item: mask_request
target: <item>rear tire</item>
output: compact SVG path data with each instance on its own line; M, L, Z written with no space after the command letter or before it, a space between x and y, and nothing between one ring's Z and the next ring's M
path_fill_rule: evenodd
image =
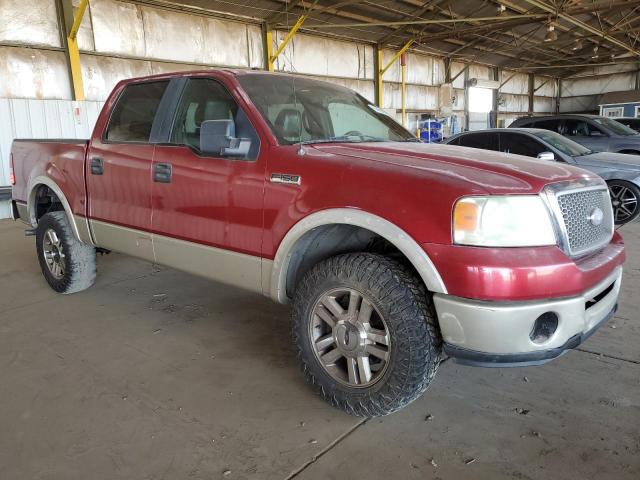
M36 230L36 243L37 253L42 272L50 287L58 293L69 294L78 292L87 289L94 283L96 275L96 255L95 248L85 244L76 239L73 233L66 214L63 210L45 214L39 221Z
M640 189L633 183L623 180L610 180L608 185L611 198L614 216L614 221L616 225L623 225L631 222L638 218L640 214Z
M417 398L427 389L440 363L442 344L434 308L429 294L423 284L409 269L384 256L367 253L357 253L337 256L319 263L306 274L296 289L292 314L292 336L306 379L323 398L334 406L352 415L370 417L385 415L398 410Z

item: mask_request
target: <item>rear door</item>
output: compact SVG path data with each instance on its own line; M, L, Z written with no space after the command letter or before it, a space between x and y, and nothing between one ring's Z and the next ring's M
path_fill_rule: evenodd
M595 124L584 119L569 119L565 120L563 130L563 135L580 144L596 152L609 150L609 136L605 131Z
M151 169L154 147L152 140L155 133L159 128L159 110L170 80L129 83L119 92L113 93L118 97L112 106L110 116L99 120L89 147L86 165L86 173L90 223L96 244L102 247L152 260L154 259L150 233L151 225Z
M521 133L511 132L500 132L500 151L507 153L516 154L531 157L537 157L541 152L551 151L546 146L539 141Z
M155 254L159 263L251 290L261 291L261 252L263 228L263 203L265 183L265 155L260 155L260 139L243 108L222 82L214 78L194 77L186 80L175 109L175 119L168 144L158 144L155 149L152 178L153 216L152 225ZM242 158L205 154L200 149L200 126L206 120L234 120L236 137L251 139L249 153Z

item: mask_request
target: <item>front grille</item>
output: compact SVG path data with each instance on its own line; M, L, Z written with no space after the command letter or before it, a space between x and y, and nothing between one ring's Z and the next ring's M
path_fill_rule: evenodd
M573 191L561 191L556 194L558 204L564 225L569 254L575 256L587 253L609 242L613 233L612 211L609 194L606 188Z

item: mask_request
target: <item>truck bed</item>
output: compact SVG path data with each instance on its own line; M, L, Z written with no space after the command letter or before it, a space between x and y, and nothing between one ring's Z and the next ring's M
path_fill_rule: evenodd
M88 140L80 139L17 139L13 142L11 151L12 161L16 182L12 189L12 197L16 202L27 203L34 186L40 183L46 184L47 179L52 180L62 191L69 204L71 210L74 214L86 216L85 162Z

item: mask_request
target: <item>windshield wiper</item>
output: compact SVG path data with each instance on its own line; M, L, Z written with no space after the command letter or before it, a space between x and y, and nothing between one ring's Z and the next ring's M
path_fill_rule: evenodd
M300 143L304 145L308 144L325 143L351 143L374 142L384 142L389 140L379 137L372 136L366 135L346 135L342 136L331 137L322 139L313 139L301 142Z

